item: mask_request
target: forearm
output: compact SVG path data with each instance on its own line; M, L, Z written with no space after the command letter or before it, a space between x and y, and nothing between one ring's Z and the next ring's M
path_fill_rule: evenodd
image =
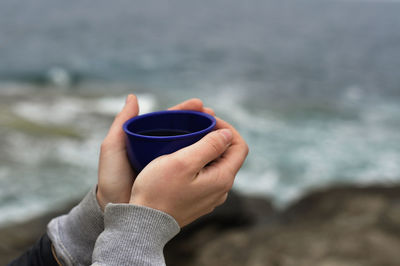
M105 230L100 235L97 240L93 254L93 265L165 265L163 251L164 245L179 232L180 228L175 219L163 212L144 207L127 204L108 204L105 210Z

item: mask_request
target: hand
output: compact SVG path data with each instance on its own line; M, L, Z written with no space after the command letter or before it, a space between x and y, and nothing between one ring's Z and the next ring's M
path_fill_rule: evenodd
M128 203L131 196L132 185L136 177L136 173L132 169L130 165L126 154L125 137L122 126L125 121L137 115L139 111L138 101L135 95L128 95L125 106L117 116L112 124L108 133L101 146L98 173L98 182L97 199L100 206L103 210L108 203ZM214 115L213 109L203 107L203 103L198 99L191 99L170 108L172 110L192 110L204 112Z
M137 177L132 189L130 204L145 206L162 211L171 215L178 223L182 227L190 223L201 216L210 212L225 201L234 181L236 174L242 165L248 153L248 146L236 130L226 122L217 118L217 130L210 133L196 143L171 154L158 157L145 167Z

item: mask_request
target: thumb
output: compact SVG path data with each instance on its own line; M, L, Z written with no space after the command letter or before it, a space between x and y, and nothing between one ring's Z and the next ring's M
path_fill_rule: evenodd
M132 94L131 94L127 96L125 105L123 109L121 111L115 118L110 128L109 133L110 134L107 135L116 137L117 136L123 135L122 125L129 119L137 115L139 111L138 101L136 96Z
M224 153L231 143L233 136L232 130L226 129L221 129L212 132L207 135L197 142L193 144L178 151L176 155L183 160L181 161L190 159L190 163L188 166L193 170L197 171L199 170L212 161L219 157Z

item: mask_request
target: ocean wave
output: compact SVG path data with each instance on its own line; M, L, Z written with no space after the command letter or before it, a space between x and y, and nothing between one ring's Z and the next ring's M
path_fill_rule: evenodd
M109 96L98 98L89 98L89 99L65 96L55 99L51 102L47 102L30 100L22 101L15 104L12 110L15 114L25 118L36 122L61 124L74 122L81 114L100 114L112 116L116 115L121 110L125 103L126 94L122 96ZM157 103L155 97L149 94L137 94L141 112L148 112L154 109Z
M400 105L395 101L367 101L361 96L358 89L349 89L349 93L329 106L318 103L283 103L277 108L273 105L252 105L253 95L246 93L245 88L237 84L233 86L211 86L200 91L196 96L202 98L207 106L214 107L217 115L235 126L249 144L250 153L235 182L234 188L242 193L257 194L270 197L277 206L283 207L312 189L336 184L349 183L361 185L375 183L391 184L400 181L400 137L398 133L400 129ZM7 164L0 165L0 221L20 218L26 211L26 215L31 215L48 207L47 203L51 197L58 197L61 202L71 196L81 193L96 182L97 161L100 143L106 134L114 116L120 111L125 101L126 93L110 93L105 95L87 94L82 95L63 91L48 93L44 90L33 91L22 86L19 93L7 92L3 94L3 102L7 102L5 110L13 116L41 125L40 129L45 131L39 135L31 135L19 128L0 131L2 137L0 142ZM168 91L168 98L161 94L138 93L141 114L152 111L162 105L174 105L176 100L191 95L188 91L184 96L178 91ZM45 128L54 124L76 130L83 137L72 138L57 131L50 132ZM22 191L33 205L23 204L13 196ZM26 183L33 184L27 190ZM258 103L263 100L257 97ZM167 98L174 102L166 102Z
M249 156L243 168L236 179L234 188L244 193L269 195L277 205L283 207L298 198L309 190L337 184L348 183L361 185L374 183L389 184L400 181L400 137L398 133L400 129L400 105L397 101L383 100L368 100L363 97L361 89L354 87L350 88L343 99L338 98L331 106L322 106L318 108L310 107L310 103L294 103L286 102L278 108L265 106L248 106L250 101L243 94L244 88L223 86L210 100L216 107L216 113L236 126L248 143L250 148Z
M2 112L0 123L2 127L0 131L2 151L0 157L4 159L0 167L0 224L27 219L50 208L54 208L73 198L79 198L88 189L96 183L98 157L100 145L108 130L113 118L122 108L125 102L126 93L119 95L110 94L106 95L71 95L67 92L59 91L48 93L48 91L14 84L2 85L9 88L19 87L21 91L12 93L5 90L1 91L3 103ZM157 105L158 100L154 95L142 93L137 95L141 111L146 112L152 111ZM74 139L68 134L63 134L59 129L75 130L80 137ZM17 197L23 192L23 196Z
M47 86L45 85L60 87L67 87L76 85L87 80L93 79L95 77L82 72L82 73L65 68L56 66L43 70L27 71L3 72L0 73L0 79L3 83L6 82L22 83L34 85L39 86Z

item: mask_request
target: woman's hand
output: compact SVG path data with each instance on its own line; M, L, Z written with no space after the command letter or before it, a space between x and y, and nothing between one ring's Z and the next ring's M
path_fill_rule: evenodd
M125 134L122 128L124 122L133 117L138 115L139 109L138 102L136 96L131 94L127 97L125 106L117 116L112 124L108 133L101 146L98 173L98 180L97 199L100 206L103 210L108 203L128 203L131 197L132 186L136 177L136 173L132 169L128 160L126 152L125 139ZM192 110L204 112L214 115L213 109L203 107L203 103L198 99L191 99L169 109L173 110Z
M185 226L201 216L210 212L217 206L221 204L226 200L228 193L232 186L236 175L243 163L248 153L248 146L238 132L226 122L217 118L217 130L210 133L196 143L171 154L158 157L146 166L137 177L133 186L130 200L130 204L145 206L165 212L174 217L181 227Z

